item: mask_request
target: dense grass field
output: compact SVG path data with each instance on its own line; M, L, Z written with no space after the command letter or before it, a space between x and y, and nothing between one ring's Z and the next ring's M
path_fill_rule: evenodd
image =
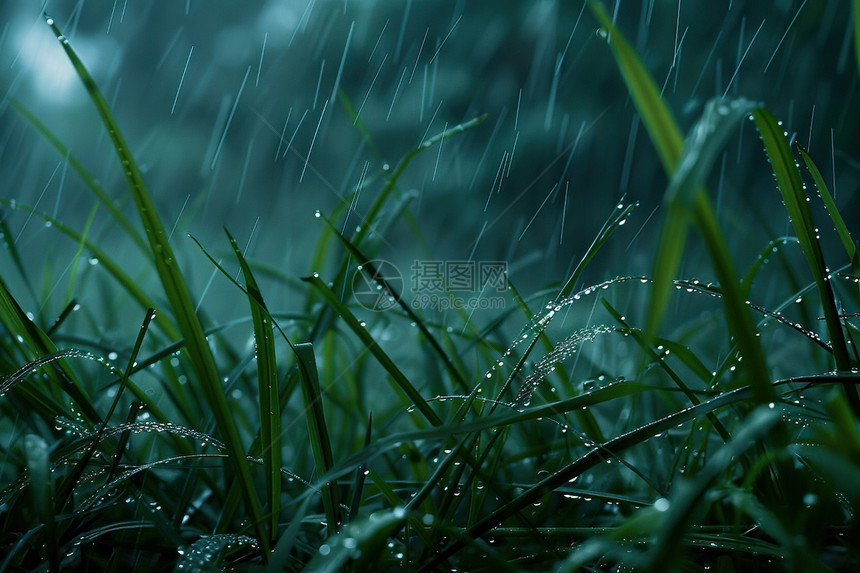
M856 247L857 147L812 145L814 123L799 129L779 119L787 104L744 93L736 78L759 32L728 6L712 55L729 20L741 27L736 68L717 71L713 97L689 98L670 88L685 40L680 9L646 2L641 15L675 34L669 76L657 78L643 27L629 29L618 4L576 3L549 83L563 84L567 45L600 59L610 77L576 89L612 90L609 116L625 110L629 132L575 125L569 115L548 162L529 157L508 182L520 130L503 153L492 147L499 125L521 121L524 142L557 127L553 107L497 113L467 101L455 121L431 118L422 91L418 141L385 124L397 100L374 101L372 72L365 91L351 92L346 56L356 19L335 42L344 52L322 64L311 113L290 107L266 144L232 140L230 128L246 135L250 116L265 126L273 110L240 111L242 93L260 80L266 45L221 105L212 138L127 135L124 119L138 124L105 89L68 31L83 10L83 3L61 17L48 5L33 26L49 35L87 111L58 113L42 100L16 97L13 78L0 107L0 463L0 571L851 571L860 569L860 416L858 330L860 262ZM830 95L818 115L838 124L840 142L857 134L858 113L850 103L860 73L858 36L846 33L841 49L848 63L831 82L813 65L803 77ZM860 27L859 2L804 14L805 3L777 3L786 21L755 65L784 65L781 49L803 55L792 30L809 35L819 17ZM193 156L208 190L196 195L155 188L177 164L176 155ZM414 60L392 76L432 72L461 21L456 17L434 44L413 43ZM269 143L276 163L297 154L273 192L248 164ZM307 178L334 182L335 197L286 195ZM571 160L586 130L597 173ZM235 221L249 204L261 214L267 248L256 248L257 221ZM12 159L21 140L57 166ZM170 110L192 126L197 108L184 106L180 82ZM74 179L84 200L62 202L55 180ZM377 76L385 67L388 18L380 33ZM529 197L520 205L502 194L503 181ZM615 164L600 142L631 158ZM468 209L490 217L465 228ZM481 197L456 199L477 181ZM320 3L334 15L350 3ZM291 143L306 120L300 153ZM239 194L219 199L229 179ZM704 44L701 68L713 66ZM540 180L551 167L558 183ZM80 131L99 143L81 145ZM503 216L521 210L515 226Z

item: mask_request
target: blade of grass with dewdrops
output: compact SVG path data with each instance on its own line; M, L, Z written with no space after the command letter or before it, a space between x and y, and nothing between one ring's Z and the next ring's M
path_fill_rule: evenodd
M741 291L738 276L724 237L702 184L733 124L737 124L752 108L752 104L744 100L711 102L685 144L672 114L661 98L656 85L634 51L614 25L602 5L592 0L590 5L601 24L608 32L609 44L632 98L657 150L670 181L666 196L667 214L654 264L652 296L646 320L646 335L652 338L656 336L673 289L672 281L677 276L687 234L688 220L692 219L705 240L714 268L723 290L723 303L730 332L734 337L744 358L743 365L754 391L756 402L770 402L774 396L765 359L752 318L746 306L746 297Z
M185 340L185 349L192 364L199 384L225 443L231 466L235 472L238 484L248 508L252 525L255 529L264 554L268 553L269 544L265 531L260 502L253 485L240 436L230 413L213 356L183 276L142 176L107 102L90 74L52 18L43 12L44 18L57 38L85 88L109 135L127 180L130 191L142 223L162 286L173 310L176 323Z
M791 222L817 287L819 294L827 330L837 369L843 371L851 370L852 365L840 319L834 292L830 280L830 272L825 263L816 228L808 202L799 170L782 128L772 114L764 108L759 108L752 112L761 137ZM844 385L846 397L857 415L860 416L860 397L854 385Z
M225 228L228 239L240 265L245 281L253 324L258 385L260 436L260 446L264 467L266 486L266 498L270 515L270 540L276 536L280 514L281 482L280 469L282 465L281 444L281 411L279 405L279 385L273 328L268 310L257 282L240 248L229 231Z
M798 144L798 149L803 160L816 185L829 216L848 256L855 278L860 278L860 255L858 255L857 248L844 220L836 205L835 201L828 188L819 170L812 159L803 147Z

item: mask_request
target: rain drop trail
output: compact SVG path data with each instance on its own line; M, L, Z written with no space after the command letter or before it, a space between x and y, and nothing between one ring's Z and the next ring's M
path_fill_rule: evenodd
M189 64L194 50L194 46L192 45L189 52L181 77L179 84L171 110L171 115L173 115L175 108L177 104L181 89L184 82Z
M545 204L554 193L559 184L555 184L545 198L525 228L520 235L517 240L520 241L523 237Z
M386 54L375 75L370 85L363 101L359 108L354 121L354 125L356 125L361 113L363 109L378 77L387 60L388 54Z
M679 34L680 24L681 4L681 0L678 0L678 5L676 21L675 36L673 59L671 67L674 68L676 64L676 59L678 54L679 48Z
M520 109L522 93L522 87L519 88L517 104L516 108L514 126L514 130L517 134L519 133L518 126L518 122L520 113Z
M317 105L318 98L322 80L325 63L325 59L323 59L322 62L314 97L313 102L312 109L315 110Z
M311 12L315 4L315 0L310 0L298 23L292 35L288 44L288 47L291 46L296 34L300 31L304 32L306 28Z
M341 60L331 95L330 102L334 103L344 67L349 47L355 24L355 20L353 20L350 27Z
M810 120L808 140L806 148L807 150L811 149L811 142L813 130L814 121L815 113L815 104L813 104L811 114Z
M472 261L478 245L480 241L487 226L488 222L489 221L485 220L479 233L473 244L472 249L467 260Z
M63 163L63 168L60 177L57 194L52 215L53 220L57 218L59 206L63 189L69 161L69 153L68 149Z
M114 0L113 6L110 14L109 21L107 27L106 34L110 34L111 29L118 1L119 0Z
M214 169L216 163L220 155L221 150L239 102L251 70L252 66L250 65L246 68L246 72L236 98L233 105L224 128L222 135L215 152L214 156L210 165L210 169Z
M380 33L374 46L368 58L369 63L372 59L384 33L390 20L390 18L386 20L386 21L381 32Z
M771 56L763 70L763 73L766 73L768 69L788 34L807 2L807 0L804 0L801 4L785 31L773 52Z
M174 34L166 49L157 64L155 70L159 71L164 63L168 56L171 52L180 36L184 30L184 26L180 26L178 30Z
M406 25L411 8L412 0L407 0L401 25L401 28L398 37L395 49L394 62L400 62L400 53L402 48Z
M507 151L505 151L502 158L500 165L498 169L486 201L484 209L485 213L487 209L497 183L498 183L500 191L501 187L501 174L503 174L505 170L505 166L508 156Z
M17 244L20 238L32 217L34 213L38 208L39 204L44 196L47 190L58 171L63 164L63 162L59 162L52 173L48 181L45 185L34 206L30 209L27 217L25 221L14 240L13 243Z
M223 124L228 112L229 100L226 93L222 97L213 127L210 136L200 169L201 169L201 175L205 170L208 157L212 156L216 144L218 127Z
M549 129L554 111L558 88L560 80L560 74L563 62L569 49L573 37L582 17L586 5L584 2L582 7L563 51L557 55L555 67L549 95L549 100L545 117L544 127L545 131ZM517 115L519 111L519 99L518 106Z
M195 307L195 313L199 311L200 306L201 306L206 295L214 279L223 260L224 259L218 259L218 266L214 269L213 269L207 282L201 294L197 304Z
M303 114L298 123L286 147L284 149L283 156L284 158L291 147L299 129L301 126L308 112L308 109L306 109Z
M437 156L431 181L435 181L436 174L438 169L439 161L441 155L444 139L439 142L439 147ZM442 132L446 132L448 123L445 122Z
M767 19L763 19L759 27L753 36L743 55L738 63L732 76L726 87L722 97L726 97L731 86L737 76L741 66L749 51L756 39L763 26Z
M627 147L623 164L619 191L622 195L626 194L632 165L632 161L636 138L638 133L639 123L639 117L636 113L632 121L629 133Z
M243 166L241 171L239 183L236 198L236 204L240 204L243 189L247 172L247 169L252 151L254 142L253 137L249 142L247 149L245 158Z
M177 227L179 221L190 199L190 194L188 194L177 216L173 226L168 236L168 242L170 241Z
M267 40L268 36L268 32L265 32L262 46L260 59L257 73L255 83L255 87L257 87L259 83L262 68L263 60L266 48Z
M407 68L404 67L403 71L396 87L395 91L386 119L387 122L390 118L391 114L402 84L404 78L407 71Z
M485 147L484 146L484 151L478 163L469 186L469 190L471 190L480 172L483 163L489 150L492 146L494 142L500 127L507 114L507 107L502 109L502 110Z
M439 104L436 109L436 110L431 118L419 144L418 148L421 148L423 146L435 118L444 100L440 100Z
M309 159L315 143L318 133L320 127L324 117L327 107L328 100L324 104L317 127L315 131L306 157L305 162L299 181L301 183L308 165Z
M292 107L290 107L287 117L285 121L284 126L280 135L279 140L278 146L276 150L275 159L276 163L278 158L279 158L287 126L292 113Z
M572 146L570 146L570 151L566 162L560 177L556 185L559 189L569 170L572 160L584 133L586 127L586 123L584 120L581 125L578 133L574 141Z
M343 227L341 233L345 235L348 220L351 212L355 211L360 195L369 166L370 161L365 161L363 169L356 187L345 217Z
M722 36L723 28L722 25L703 65L700 73L690 95L690 99L693 99L698 88L701 82L718 45ZM725 19L723 24L725 24Z
M566 215L566 211L568 203L569 180L567 181L565 187L565 191L563 207L561 224L559 242L560 246L563 242L563 238L565 223Z
M411 84L413 80L415 72L419 63L421 54L427 38L429 31L429 27L425 29L425 33L421 43L417 54L415 63L408 83Z
M832 183L831 186L832 192L832 196L835 202L836 196L836 180L835 157L834 130L831 126L830 132L831 152Z
M452 26L448 33L439 45L436 50L433 56L428 63L431 64L435 61L439 54L441 49L445 43L459 23L462 17L462 13Z

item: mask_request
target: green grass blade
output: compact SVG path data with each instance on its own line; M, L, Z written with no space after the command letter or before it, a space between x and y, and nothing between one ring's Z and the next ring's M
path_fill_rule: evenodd
M363 273L367 275L368 279L382 288L400 307L426 338L437 355L453 379L463 391L468 391L468 385L462 373L456 368L443 348L427 327L424 320L415 313L412 307L378 271L373 264L361 250L331 224L328 218L324 218L325 223L358 262Z
M256 353L258 384L260 427L260 443L266 482L266 496L270 513L270 541L276 535L280 513L281 481L280 469L282 465L281 456L281 414L279 402L279 379L277 369L274 334L269 313L258 285L250 268L233 236L225 229L226 233L243 272L252 315Z
M656 84L641 62L633 49L613 23L602 4L593 0L589 0L589 5L606 33L609 44L628 89L643 122L651 137L666 172L670 174L674 171L680 157L683 145L683 138L668 108L661 98Z
M308 434L317 470L320 475L326 475L334 465L334 460L328 428L325 417L313 345L308 343L294 345L294 349L301 372L301 384L309 433ZM343 521L341 515L339 492L337 481L333 480L323 486L322 490L324 506L327 518L327 529L330 536L336 535Z
M798 145L799 152L818 189L827 211L836 231L850 260L853 272L855 277L860 277L860 257L853 239L820 172L812 159L802 146Z
M858 66L858 71L860 71L860 0L854 0L853 4L854 20L854 32L855 54L856 62Z
M85 184L108 210L124 231L145 255L149 256L150 252L145 241L124 214L91 174L59 139L52 131L21 103L13 99L10 103L58 152L78 174Z
M646 322L646 333L650 339L656 336L673 289L672 282L679 270L689 219L694 220L705 241L724 292L723 300L730 331L744 357L744 366L753 385L756 401L770 401L775 394L770 386L767 367L749 310L745 306L745 297L740 288L738 275L706 193L701 185L723 143L734 125L749 112L752 106L745 100L711 102L685 144L681 138L681 133L670 111L661 98L655 83L633 50L612 22L602 5L592 1L590 5L601 24L608 32L609 43L631 96L657 150L670 181L666 199L668 213L661 235L653 273L654 284Z
M265 555L269 551L259 499L254 488L241 439L229 409L212 353L192 301L191 296L164 229L138 167L104 97L86 68L52 18L43 13L47 23L57 38L89 95L107 130L122 167L144 229L162 286L173 310L174 317L186 344L185 348L207 402L213 413L217 427L227 447L227 452Z
M851 370L851 361L840 319L830 277L818 239L818 235L808 202L800 173L782 128L772 114L764 108L757 108L753 114L790 219L819 292L826 325L837 369L843 371ZM860 397L853 385L846 385L845 389L849 402L857 415L860 416Z
M325 283L316 274L302 279L310 283L320 291L326 301L341 317L352 331L358 336L360 340L392 377L397 387L404 392L412 402L404 405L409 406L414 405L432 425L437 426L443 424L439 417L399 368L376 342L367 330L349 309Z
M56 534L56 511L54 506L52 473L50 469L50 453L48 444L40 435L28 434L24 439L24 443L29 486L30 492L38 518L45 526L43 546L48 554L49 570L53 572L59 572L59 546Z

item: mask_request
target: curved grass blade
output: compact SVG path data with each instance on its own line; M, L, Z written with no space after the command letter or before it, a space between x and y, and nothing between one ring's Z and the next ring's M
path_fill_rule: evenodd
M723 407L740 402L749 398L751 391L749 387L743 387L726 393L707 401L646 424L610 440L598 447L594 448L578 459L545 478L508 503L486 516L467 530L463 539L459 539L446 546L429 562L420 570L427 572L432 571L448 558L464 547L468 539L476 539L484 535L529 504L536 502L544 495L564 485L585 471L604 461L607 453L617 454L681 423L699 417Z
M782 412L761 405L746 418L741 429L735 433L733 439L714 454L692 482L684 484L675 495L667 512L658 527L655 543L646 558L646 569L651 571L666 570L668 563L670 569L679 547L679 541L683 536L694 510L706 499L712 485L729 466L747 450L755 445L779 422Z
M274 334L269 313L258 285L250 268L233 236L225 229L226 233L243 272L253 323L258 383L260 434L260 444L266 483L266 497L270 513L270 542L277 533L280 510L281 484L280 468L282 464L281 439L281 412L279 402L279 383L275 349Z
M158 215L137 164L104 97L90 74L52 18L43 12L45 20L57 38L89 95L107 130L121 164L145 232L161 283L172 308L177 325L185 340L185 347L206 400L213 413L217 427L226 445L229 457L264 553L268 554L268 546L259 499L254 488L239 434L229 409L212 354L183 275L178 266L161 220Z
M601 24L608 32L609 43L630 94L656 148L670 181L666 199L668 211L655 261L654 282L645 330L649 338L656 336L672 291L672 280L677 276L686 236L688 218L692 217L704 238L724 293L723 299L728 326L744 357L744 366L753 386L755 398L758 402L768 402L774 397L765 360L749 310L745 306L745 296L740 290L738 276L706 193L701 185L725 139L731 131L731 126L747 114L752 106L747 100L711 102L685 144L682 140L680 131L666 104L661 99L655 83L633 50L612 22L602 5L592 0L590 5Z
M850 370L852 365L840 319L833 289L830 280L830 273L825 263L818 236L800 174L782 128L772 114L764 108L759 108L754 111L753 115L758 128L792 224L817 287L822 305L827 330L837 369L843 371ZM853 386L845 386L846 396L856 415L860 416L860 396Z

